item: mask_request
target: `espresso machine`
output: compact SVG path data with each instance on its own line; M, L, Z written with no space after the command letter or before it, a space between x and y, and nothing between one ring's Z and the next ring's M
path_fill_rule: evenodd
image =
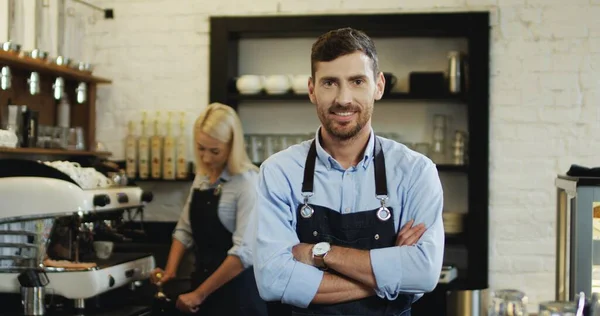
M600 294L600 168L589 168L577 165L572 165L567 173L558 175L555 180L555 185L557 190L556 229L556 271L555 300L560 301L574 301L582 292L587 298ZM598 313L600 316L600 307Z
M136 186L114 185L92 188L84 188L70 176L47 164L30 160L5 159L0 161L0 237L0 295L22 294L23 284L22 279L26 271L35 271L43 274L51 294L69 302L74 310L86 311L86 304L96 296L121 288L133 288L149 278L151 272L155 267L154 257L149 253L117 252L99 254L96 243L102 243L117 246L134 240L144 234L142 221L139 229L124 224L143 213L144 206L153 200L152 194Z

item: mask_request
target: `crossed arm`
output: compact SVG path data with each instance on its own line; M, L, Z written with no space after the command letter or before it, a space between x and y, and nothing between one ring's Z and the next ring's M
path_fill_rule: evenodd
M332 304L364 298L375 295L374 289L377 285L371 264L370 251L335 246L333 246L325 258L325 262L329 269L336 271L337 274L325 272L312 303L323 304ZM412 227L414 221L410 220L399 232L396 241L396 246L406 246L415 244L425 231L425 226L421 224ZM312 258L312 244L299 243L292 250L294 259L308 265L314 265ZM347 259L352 257L352 261Z

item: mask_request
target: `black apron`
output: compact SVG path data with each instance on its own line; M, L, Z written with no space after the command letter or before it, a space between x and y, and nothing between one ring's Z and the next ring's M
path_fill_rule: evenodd
M195 243L195 270L192 274L191 279L192 290L195 289L217 269L227 257L227 251L233 246L232 235L223 225L218 216L218 208L221 194L220 186L215 189L202 190L194 189L189 212L193 238ZM207 297L205 301L200 305L197 315L226 315L267 316L266 304L259 295L252 267L249 267L227 283Z
M296 231L300 242L314 244L325 241L333 245L366 250L395 246L397 234L395 229L392 208L385 207L385 201L387 197L387 183L384 157L379 138L375 137L375 143L373 155L376 190L374 197L380 199L381 207L370 210L344 214L325 207L308 203L308 199L312 196L315 162L317 157L315 141L312 143L307 157L302 188L305 203L298 206L297 211L297 224ZM414 294L401 294L393 301L380 298L376 295L363 299L337 304L310 304L306 309L291 306L291 315L361 315L410 316Z

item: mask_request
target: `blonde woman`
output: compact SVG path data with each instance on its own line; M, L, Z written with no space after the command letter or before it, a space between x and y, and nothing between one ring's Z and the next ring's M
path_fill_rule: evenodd
M164 283L175 276L181 260L187 249L195 247L195 271L192 275L192 291L179 296L176 303L177 308L183 312L207 315L266 315L266 306L258 294L253 272L251 251L242 240L255 207L258 169L249 159L245 150L242 126L236 112L229 106L214 102L206 107L194 124L194 140L197 173L186 204L173 234L173 240L165 270L158 268L152 274L152 283Z

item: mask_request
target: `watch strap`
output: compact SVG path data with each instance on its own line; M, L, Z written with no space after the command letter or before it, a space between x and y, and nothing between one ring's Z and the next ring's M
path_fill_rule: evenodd
M315 266L323 270L327 270L327 266L324 259L327 254L327 253L322 256L313 256L313 260L315 264Z

